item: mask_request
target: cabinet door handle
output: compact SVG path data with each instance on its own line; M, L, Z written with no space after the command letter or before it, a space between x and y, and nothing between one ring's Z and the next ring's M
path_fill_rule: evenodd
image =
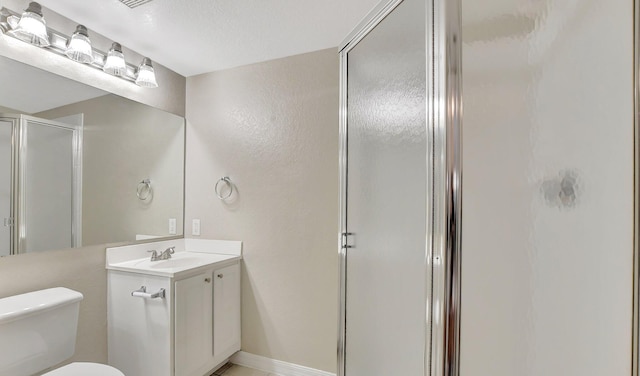
M156 293L147 293L146 286L141 286L140 289L131 292L131 296L146 299L155 299L159 298L161 299L165 299L165 289L163 288L159 289Z
M223 274L218 274L217 277L221 279L223 278Z
M211 282L211 278L206 278L203 280L207 283L210 283Z

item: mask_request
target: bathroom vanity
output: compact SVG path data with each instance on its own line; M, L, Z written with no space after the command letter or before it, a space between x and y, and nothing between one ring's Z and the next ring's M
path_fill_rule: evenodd
M240 349L240 276L241 242L189 239L181 239L107 249L108 289L108 350L109 364L118 368L129 376L201 376L208 375ZM152 261L148 251L155 250L160 253L171 247L175 247L175 252L171 258Z

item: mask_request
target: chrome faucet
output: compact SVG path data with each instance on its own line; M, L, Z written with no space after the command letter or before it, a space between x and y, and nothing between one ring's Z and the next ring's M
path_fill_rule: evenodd
M175 247L169 247L158 256L160 260L164 260L172 258L171 257L171 255L175 253Z
M160 260L160 259L156 250L150 250L146 252L152 253L150 261L156 261Z
M152 261L166 260L171 258L171 255L175 253L175 247L170 247L166 249L166 250L159 254L156 250L154 250L146 251L152 253L150 261L154 262Z

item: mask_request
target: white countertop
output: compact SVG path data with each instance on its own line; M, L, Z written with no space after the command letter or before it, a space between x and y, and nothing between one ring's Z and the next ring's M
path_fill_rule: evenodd
M174 278L178 278L188 275L195 274L202 271L231 263L241 259L241 241L229 241L198 239L179 239L174 240L137 244L129 246L117 247L107 249L106 269L134 273ZM159 254L164 248L175 247L176 251L170 259L151 261L148 251L154 248Z
M184 251L173 254L171 259L154 261L150 261L150 257L141 258L107 265L107 270L114 270L167 277L174 278L179 277L183 274L188 272L189 274L214 267L219 264L240 260L241 256L232 255L204 253Z

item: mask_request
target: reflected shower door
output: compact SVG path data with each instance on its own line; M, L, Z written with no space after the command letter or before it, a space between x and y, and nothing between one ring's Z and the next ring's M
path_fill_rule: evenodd
M74 176L74 129L58 127L52 124L30 120L26 120L26 130L25 209L25 219L26 225L24 251L29 252L37 252L43 250L72 248L73 244Z
M347 114L346 125L347 147L346 230L354 234L346 254L346 286L345 375L350 376L392 375L415 376L424 375L427 328L426 318L427 278L426 249L427 166L425 30L425 2L421 0L404 0L347 53Z
M12 204L12 179L13 167L12 148L13 122L0 119L0 221L3 221L0 224L0 256L8 256L11 252L11 243L12 227L10 222L12 216L11 212Z

